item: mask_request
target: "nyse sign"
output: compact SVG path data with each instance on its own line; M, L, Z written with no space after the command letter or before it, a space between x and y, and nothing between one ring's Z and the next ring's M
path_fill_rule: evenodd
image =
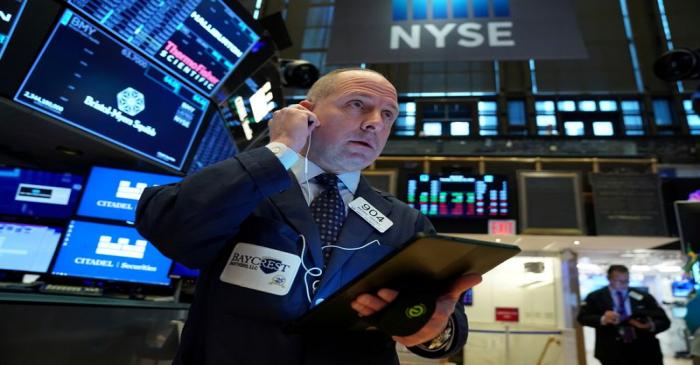
M434 48L444 48L447 46L457 45L462 47L471 48L479 47L486 44L490 47L510 47L515 46L515 42L512 38L513 22L489 22L484 26L479 23L447 23L441 28L436 24L410 25L410 31L399 25L392 25L391 30L390 49L394 50L400 48L404 45L410 48L417 49L421 48L421 29L424 28L434 39ZM448 45L448 37L455 40ZM459 37L454 37L454 29ZM482 33L485 27L486 35Z
M572 0L337 0L335 10L327 63L363 63L466 60L521 59L548 59L585 58L586 54L581 37L578 32Z

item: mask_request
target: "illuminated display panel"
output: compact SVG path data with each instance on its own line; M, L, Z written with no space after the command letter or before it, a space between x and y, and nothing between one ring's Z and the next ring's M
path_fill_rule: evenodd
M100 167L93 167L90 174L77 214L81 216L116 220L134 222L137 204L144 190L149 187L170 184L180 181L181 177L135 171Z
M464 217L485 218L508 217L510 213L510 204L507 177L494 175L468 176L461 175L439 176L422 174L409 177L407 183L407 202L409 206L419 210L425 215L437 217Z
M163 67L178 75L205 94L211 95L222 81L226 79L239 62L253 47L260 37L244 19L243 8L233 9L220 0L136 0L124 1L102 0L69 0L69 3L94 21L101 24L134 47L142 51Z
M27 216L41 218L66 218L73 214L80 194L83 189L83 176L67 173L61 173L10 167L0 167L0 214L19 216Z
M234 156L237 152L237 148L227 127L219 112L213 114L213 116L205 133L197 148L196 152L188 169L187 173L191 174L207 166Z
M0 222L0 270L6 270L41 273L46 272L58 244L62 232L62 228L54 227L24 224Z
M149 242L139 235L135 228L79 221L71 221L59 250L51 273L56 275L131 282L147 284L166 285L171 284L168 274L172 261L163 255Z
M71 11L66 11L60 20L15 97L16 101L103 139L175 169L181 169L209 104L208 100L117 41Z
M0 58L1 58L9 42L18 20L25 6L26 0L0 0Z

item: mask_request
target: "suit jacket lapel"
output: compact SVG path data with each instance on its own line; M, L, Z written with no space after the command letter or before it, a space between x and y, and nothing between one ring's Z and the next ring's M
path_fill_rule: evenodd
M305 237L306 241L306 248L310 253L315 267L323 267L323 258L321 250L320 235L319 230L311 214L300 187L294 175L290 173L292 180L292 186L288 189L269 198L277 207L281 211L282 215L287 222Z
M605 307L608 308L613 311L616 311L615 304L614 300L613 300L611 291L610 291L609 287L605 287L605 295L603 296Z
M348 214L341 231L338 239L337 246L348 248L357 248L367 243L369 237L375 230L373 226L368 223L361 217L351 209L348 209ZM391 213L392 205L383 198L375 191L371 187L364 178L361 177L356 191L355 198L362 197L386 216ZM356 251L334 248L329 262L322 279L321 286L322 286L336 275L347 261L353 257Z

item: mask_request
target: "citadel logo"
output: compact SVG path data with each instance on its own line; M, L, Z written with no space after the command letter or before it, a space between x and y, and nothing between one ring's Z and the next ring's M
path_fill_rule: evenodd
M117 94L118 109L123 112L133 117L141 112L145 109L145 98L143 94L137 90L130 87L128 87Z

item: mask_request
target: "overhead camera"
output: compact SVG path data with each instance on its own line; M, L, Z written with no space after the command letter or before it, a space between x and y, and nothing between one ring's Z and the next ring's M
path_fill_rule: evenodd
M318 80L320 73L317 67L308 61L299 59L279 59L279 67L283 85L286 87L293 87L305 89L309 88Z
M656 60L653 67L655 75L662 80L672 82L688 80L695 80L700 79L700 49L693 50L688 48L679 48L665 53ZM691 96L693 108L696 114L700 114L700 87Z
M685 80L700 79L700 49L696 50L692 50L687 48L679 48L665 53L654 62L654 72L656 76L663 80L672 82Z

